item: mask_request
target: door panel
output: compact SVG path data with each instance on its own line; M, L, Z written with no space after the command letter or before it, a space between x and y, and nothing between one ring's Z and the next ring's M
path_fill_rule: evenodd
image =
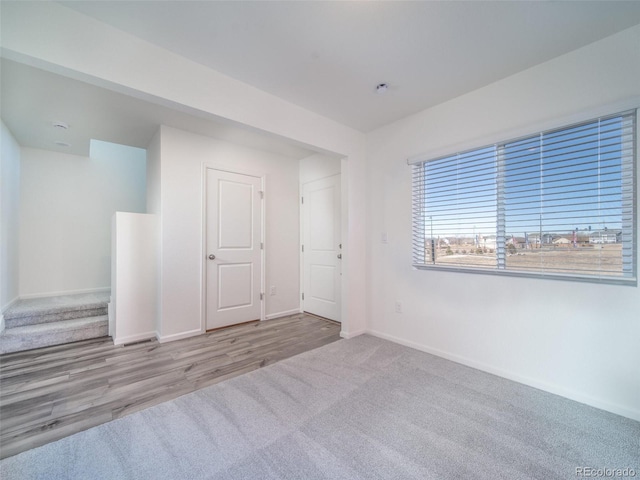
M336 248L336 234L333 215L335 208L335 187L331 185L325 187L321 186L308 185L305 197L309 211L309 237L308 244L311 251L318 252L333 252ZM320 181L323 186L325 181Z
M206 276L207 280L206 329L212 329L248 321L261 319L260 289L262 274L262 253L261 249L262 213L260 192L262 183L260 178L247 175L211 169L207 169L207 227Z
M336 284L335 280L336 274L334 266L310 264L309 281L310 298L313 298L330 302L336 302Z
M252 281L252 264L220 264L218 267L218 312L229 308L246 307L251 306L253 296L251 287Z
M237 248L249 249L253 247L252 240L253 240L252 229L253 185L229 181L220 179L219 182L219 202L218 213L219 217L218 222L219 230L219 248L232 249L239 249Z
M341 307L341 245L340 216L341 212L340 193L340 174L327 178L303 184L303 243L304 247L303 260L303 270L304 274L303 287L304 291L303 310L336 321L340 321Z

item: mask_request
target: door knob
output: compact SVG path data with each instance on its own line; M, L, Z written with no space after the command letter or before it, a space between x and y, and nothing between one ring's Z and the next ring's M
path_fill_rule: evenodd
M211 254L207 257L211 260L214 260L216 258L214 254Z
M337 257L338 259L342 259L342 254L338 254Z

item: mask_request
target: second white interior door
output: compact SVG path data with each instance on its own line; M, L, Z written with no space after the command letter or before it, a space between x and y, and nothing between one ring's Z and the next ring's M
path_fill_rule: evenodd
M307 183L303 185L303 270L303 311L341 322L341 198L340 191L341 187L340 174Z

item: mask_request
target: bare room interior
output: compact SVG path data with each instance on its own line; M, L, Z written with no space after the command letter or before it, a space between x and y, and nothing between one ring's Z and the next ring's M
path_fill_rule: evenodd
M639 476L640 472L640 294L638 290L638 109L640 105L640 3L631 1L403 1L355 2L299 1L1 1L0 8L0 477L8 479L154 478L537 479Z

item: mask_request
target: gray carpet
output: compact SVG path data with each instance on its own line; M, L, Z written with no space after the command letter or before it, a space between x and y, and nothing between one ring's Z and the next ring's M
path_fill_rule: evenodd
M110 291L100 292L44 297L22 299L8 309L4 313L5 321L37 315L53 315L63 312L81 311L100 308L104 309L110 300ZM62 320L72 318L72 315L60 318L56 318L53 320ZM100 314L104 314L107 312L103 310ZM21 325L16 322L16 326Z
M370 336L363 336L329 345L134 414L13 457L0 461L0 475L4 480L15 479L397 479L576 479L576 467L609 468L633 468L640 477L640 423Z
M108 335L108 305L110 298L110 291L89 293L22 299L4 312L5 325L6 329L0 335L0 354L9 353L102 337Z

